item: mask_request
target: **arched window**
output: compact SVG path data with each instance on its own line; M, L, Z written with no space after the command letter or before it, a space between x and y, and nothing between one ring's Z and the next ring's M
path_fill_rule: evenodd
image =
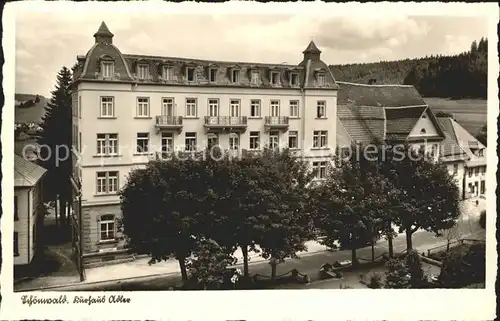
M209 149L218 145L218 137L217 135L213 133L209 133L207 136L207 144Z
M229 136L229 144L230 150L239 150L239 135L235 133L231 133Z
M116 230L115 215L111 214L106 214L99 217L99 240L101 241L105 241L114 240L116 236Z
M420 132L420 134L426 134L426 132L425 128L422 128Z

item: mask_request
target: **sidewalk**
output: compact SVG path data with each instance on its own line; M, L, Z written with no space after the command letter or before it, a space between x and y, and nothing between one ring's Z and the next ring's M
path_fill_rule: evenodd
M86 278L85 283L107 281L137 277L143 277L164 274L180 273L179 263L177 260L173 259L149 265L149 258L143 258L124 264L91 268L86 270ZM315 241L310 241L306 243L307 251L298 253L299 256L309 255L313 253L321 252L327 250L326 246L322 245ZM252 264L264 261L266 260L259 255L261 253L249 252L249 264ZM243 258L241 249L239 249L233 254L238 260L236 264L237 265L243 264Z

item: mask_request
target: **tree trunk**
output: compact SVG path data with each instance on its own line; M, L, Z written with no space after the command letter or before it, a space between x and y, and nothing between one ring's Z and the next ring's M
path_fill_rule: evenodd
M182 281L185 282L189 279L188 278L186 266L185 257L184 258L183 256L178 258L179 263L182 277Z
M352 254L352 260L351 258L352 264L353 266L357 266L358 265L357 256L356 249L354 246L351 250Z
M249 276L248 259L248 246L246 245L241 245L242 252L243 256L244 272L244 276L247 277Z
M393 239L391 234L388 238L388 243L389 257L392 258L394 253L393 246Z
M275 262L271 262L271 269L272 267L271 274L271 279L273 279L273 281L276 277L277 267L277 263Z
M54 210L56 223L56 227L58 227L59 223L58 216L58 199L56 196L56 200L54 202Z
M65 200L61 199L60 198L59 210L61 225L66 225L66 214L65 216L66 208L66 204Z
M411 250L412 248L412 234L411 227L408 227L406 230L406 237L407 247L407 251Z
M371 243L371 248L372 262L375 262L375 255L374 244L373 239Z

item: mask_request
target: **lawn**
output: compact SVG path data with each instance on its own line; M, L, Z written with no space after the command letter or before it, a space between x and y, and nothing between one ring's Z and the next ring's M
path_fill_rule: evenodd
M423 98L431 108L434 113L441 112L451 113L459 124L460 124L473 135L477 134L480 130L487 122L487 100L483 99L467 99L455 100L443 98L429 97Z

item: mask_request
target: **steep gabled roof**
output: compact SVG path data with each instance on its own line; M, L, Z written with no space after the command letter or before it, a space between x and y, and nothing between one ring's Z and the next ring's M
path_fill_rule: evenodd
M385 112L386 122L386 136L396 137L399 139L406 139L416 124L427 107L423 106L419 107L408 107L388 108L384 108Z
M449 137L449 144L447 152L454 155L459 154L466 154L471 162L476 163L479 165L486 164L486 160L484 156L482 157L477 156L472 152L471 147L474 148L485 149L486 147L482 144L474 137L469 133L459 124L456 121L449 117L440 117L439 121L445 130Z
M14 187L30 187L36 185L46 172L46 169L32 162L31 162L16 154L14 154Z
M94 35L94 37L99 36L109 37L113 37L114 36L109 30L107 26L103 20L98 30Z
M375 106L382 107L424 106L427 105L414 86L406 85L377 85L359 84L337 81L337 83L340 87L338 94L337 101L339 105Z
M385 122L384 109L379 107L365 106L360 107L339 105L337 113L338 118L354 142L371 143L375 140L383 140L385 135Z

